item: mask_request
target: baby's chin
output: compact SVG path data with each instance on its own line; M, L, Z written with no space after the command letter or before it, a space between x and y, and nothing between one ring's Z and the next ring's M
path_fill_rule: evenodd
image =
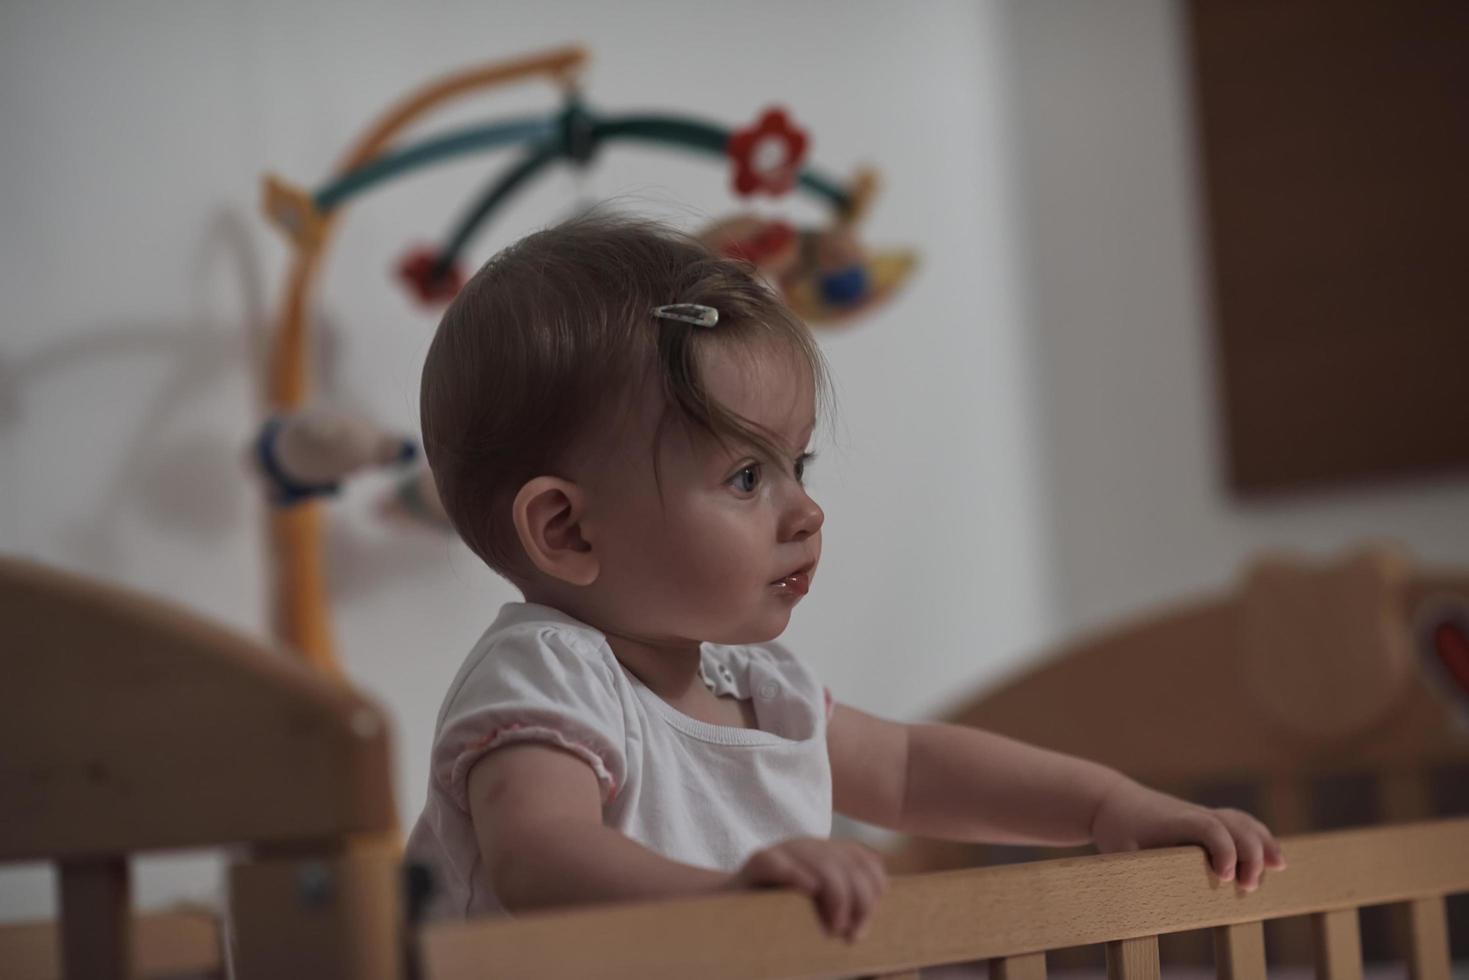
M718 629L705 637L706 642L732 646L758 644L773 641L785 632L791 619L792 609L788 608L777 612L768 612L736 626L730 626Z

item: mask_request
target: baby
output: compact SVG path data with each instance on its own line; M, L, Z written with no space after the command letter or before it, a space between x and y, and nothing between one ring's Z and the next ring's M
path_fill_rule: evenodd
M811 585L821 554L823 513L803 484L825 379L823 360L809 331L750 270L658 225L602 215L580 219L530 236L496 256L470 280L448 309L427 354L422 387L423 442L444 508L468 546L523 593L525 601L506 605L460 667L438 717L427 806L409 838L409 854L430 866L437 886L434 914L459 916L764 887L791 887L810 895L828 932L859 938L887 884L880 856L857 843L828 839L833 810L878 827L953 840L1097 846L1104 852L1192 842L1205 846L1213 873L1248 890L1285 862L1269 830L1245 812L1205 808L1150 790L1105 767L969 728L887 721L838 702L777 639Z

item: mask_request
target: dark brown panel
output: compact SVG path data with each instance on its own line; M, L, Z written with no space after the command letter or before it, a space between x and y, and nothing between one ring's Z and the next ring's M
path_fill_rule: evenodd
M1460 1L1191 0L1191 28L1222 397L1232 484L1249 492L1469 466L1469 35L1469 4Z

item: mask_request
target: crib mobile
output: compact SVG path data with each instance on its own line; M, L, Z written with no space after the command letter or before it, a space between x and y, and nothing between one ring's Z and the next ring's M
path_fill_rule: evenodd
M831 219L824 227L802 227L747 211L717 222L698 236L716 252L751 262L780 291L794 310L815 327L845 325L890 297L912 271L916 256L907 250L872 251L863 246L856 232L878 189L877 173L862 168L844 185L806 164L809 136L780 108L769 109L741 130L673 114L602 115L583 102L577 80L588 54L577 46L461 71L414 91L382 115L356 143L327 182L310 192L269 174L264 179L264 212L295 246L287 289L270 345L268 413L249 449L272 505L270 534L275 572L273 633L319 670L338 676L327 608L319 504L352 475L384 467L404 468L393 508L440 529L449 525L413 439L385 431L371 419L311 404L307 307L336 221L346 202L394 178L467 154L518 145L521 156L492 179L461 215L442 245L409 248L396 269L402 284L422 306L447 305L464 282L463 255L502 204L556 162L587 169L607 143L632 141L656 144L727 159L735 193L783 196L794 189L814 195L830 208ZM546 77L562 90L559 110L467 127L403 145L394 139L407 125L454 98L484 88L535 77Z

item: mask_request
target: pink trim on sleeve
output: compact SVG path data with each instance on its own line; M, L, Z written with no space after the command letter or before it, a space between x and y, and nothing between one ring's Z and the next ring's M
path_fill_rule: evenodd
M451 793L457 805L468 813L467 781L470 769L489 752L504 745L528 742L547 742L567 751L586 762L593 770L603 790L602 802L606 804L615 796L617 789L616 781L608 764L594 748L556 729L544 725L517 722L498 726L485 735L467 742L455 759L450 777Z
M823 691L825 706L825 718L829 723L835 708L835 702L829 688L823 687Z

